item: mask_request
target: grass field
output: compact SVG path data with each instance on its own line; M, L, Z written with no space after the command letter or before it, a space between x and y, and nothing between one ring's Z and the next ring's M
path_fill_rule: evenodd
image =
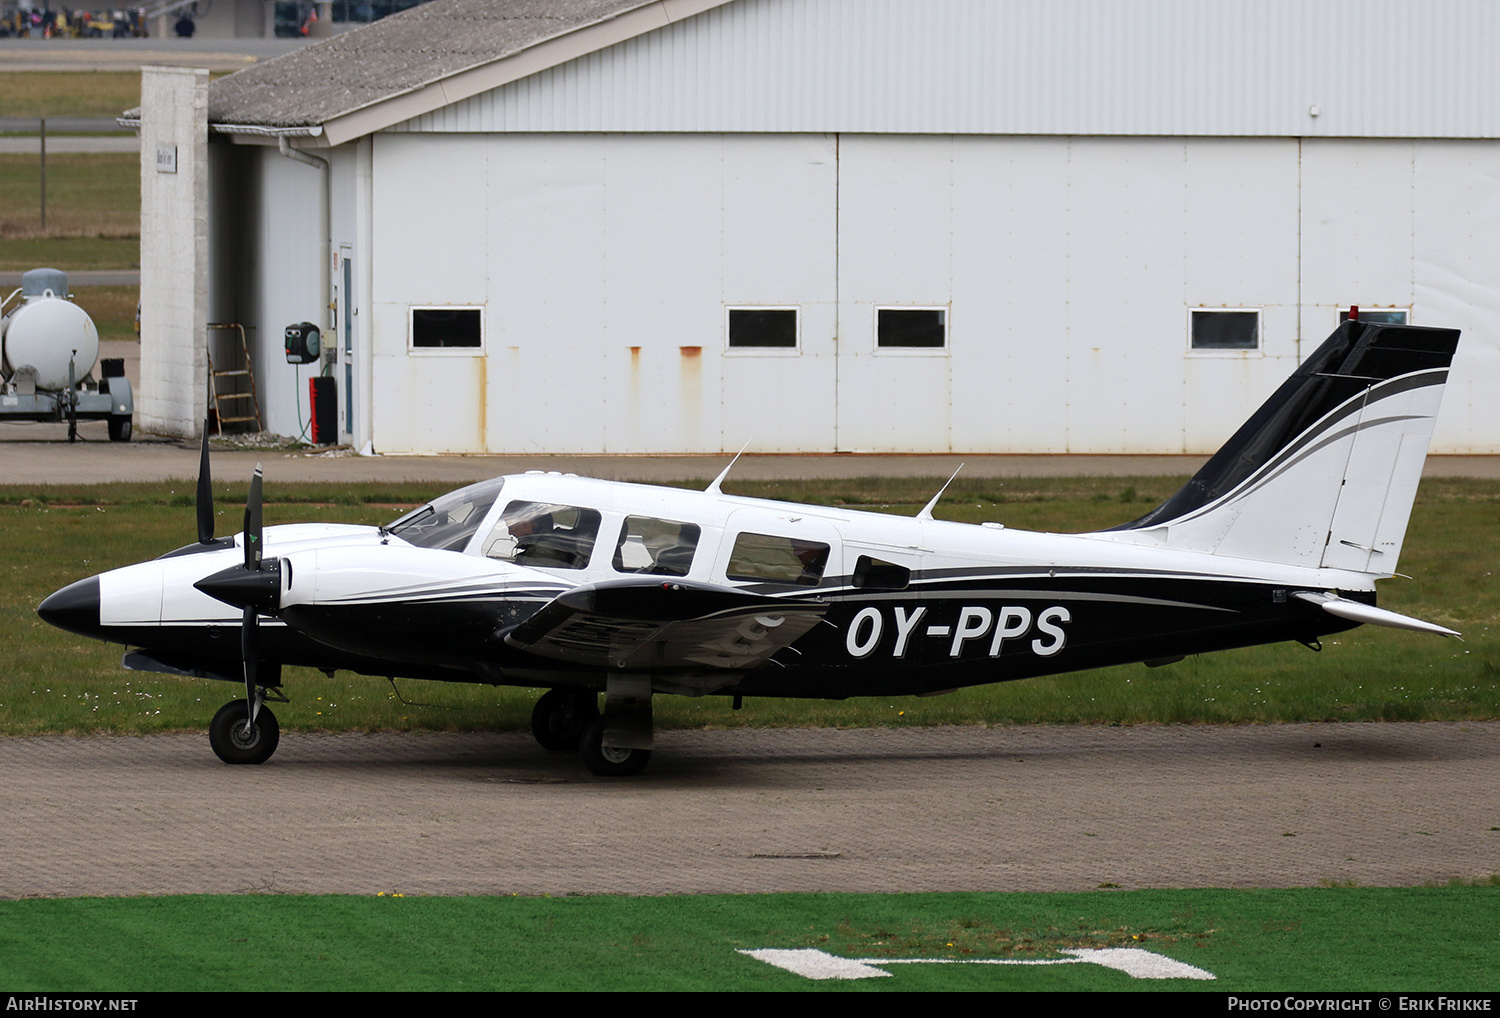
M135 317L139 300L139 286L74 286L70 284L74 302L86 311L95 323L101 340L136 340Z
M137 233L129 236L114 237L80 236L50 237L0 237L0 271L24 271L39 267L53 267L66 271L139 269L140 240Z
M85 992L271 990L414 991L584 990L1137 991L1492 991L1500 980L1500 888L1483 886L1391 889L1331 888L1251 891L1177 890L1052 894L736 895L652 897L497 898L261 896L0 901L0 983L10 992ZM890 977L816 982L739 953L743 950L816 948L838 957L865 959L1063 959L1065 949L1133 946L1212 973L1213 981L1140 979L1093 964L1020 965L886 964Z
M0 74L0 117L114 117L140 104L140 72L102 72L90 71L44 72L26 71Z
M49 153L47 161L47 229L41 229L40 190L40 161L34 154L0 154L0 237L9 240L72 237L123 240L140 237L140 157L130 153Z
M1202 656L1160 669L1128 666L970 689L934 698L865 698L840 702L749 699L738 713L722 698L660 697L655 717L662 728L1053 723L1111 724L1490 719L1500 717L1500 645L1495 638L1500 591L1489 553L1500 502L1500 483L1477 481L1429 481L1421 489L1400 568L1417 578L1383 583L1382 604L1459 629L1465 642L1367 626L1326 640L1321 655L1291 643ZM192 489L184 483L58 489L0 487L0 563L7 581L0 590L0 640L13 651L0 683L0 734L200 730L232 691L227 685L119 669L120 648L72 636L40 623L33 611L43 596L76 578L157 555L193 540ZM284 678L293 703L276 709L283 728L298 730L394 729L524 730L538 691L402 680L398 695L382 679L290 669ZM1016 527L1073 531L1113 525L1139 514L1177 486L1173 479L1076 479L957 483L938 510L939 518L999 520ZM437 487L279 485L272 468L266 523L312 520L373 523L438 494ZM882 480L815 484L738 484L735 493L915 512L932 482ZM219 485L220 533L237 532L245 485Z
M47 160L46 229L41 224L40 160L34 155L2 154L0 162L0 270L21 271L45 265L71 271L94 269L130 269L139 267L140 175L139 156L132 154L67 154L50 152ZM15 72L0 74L0 117L113 117L139 104L140 76L138 72Z

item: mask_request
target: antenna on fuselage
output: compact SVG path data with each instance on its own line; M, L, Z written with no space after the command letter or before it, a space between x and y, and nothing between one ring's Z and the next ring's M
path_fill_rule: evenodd
M933 511L946 489L958 475L965 464L961 463L952 476L948 480L916 516L920 520L933 520Z
M741 449L724 469L705 490L705 493L714 494L722 494L721 487L722 482L726 479L733 466L748 447L750 440L749 439Z

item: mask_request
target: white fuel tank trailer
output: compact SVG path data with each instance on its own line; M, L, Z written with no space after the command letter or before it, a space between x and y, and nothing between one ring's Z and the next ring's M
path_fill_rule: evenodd
M105 359L98 380L93 375L99 352L98 331L89 315L69 298L66 273L42 267L22 274L22 285L0 304L0 420L67 421L70 441L76 438L77 420L107 420L110 440L127 441L132 431L133 394L120 359Z

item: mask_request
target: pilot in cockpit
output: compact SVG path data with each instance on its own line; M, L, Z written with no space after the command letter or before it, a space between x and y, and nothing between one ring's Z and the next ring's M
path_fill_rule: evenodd
M583 568L587 563L592 533L581 535L576 527L559 527L551 508L537 503L512 503L501 517L485 544L484 553L487 557L507 560L522 565Z
M534 552L547 544L546 537L555 531L554 519L550 513L542 513L534 516L522 515L514 519L503 520L510 533L516 540L516 549L515 556L518 561L523 561L529 552Z

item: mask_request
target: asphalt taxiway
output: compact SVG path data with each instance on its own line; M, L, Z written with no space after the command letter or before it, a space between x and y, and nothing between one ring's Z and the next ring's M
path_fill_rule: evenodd
M1500 723L1374 724L1304 725L741 730L662 733L649 770L632 779L592 778L573 754L547 754L525 734L285 734L276 757L258 768L219 764L202 735L0 739L1 897L239 892L481 894L995 891L1088 890L1103 887L1275 887L1346 883L1391 886L1489 878L1500 866Z

